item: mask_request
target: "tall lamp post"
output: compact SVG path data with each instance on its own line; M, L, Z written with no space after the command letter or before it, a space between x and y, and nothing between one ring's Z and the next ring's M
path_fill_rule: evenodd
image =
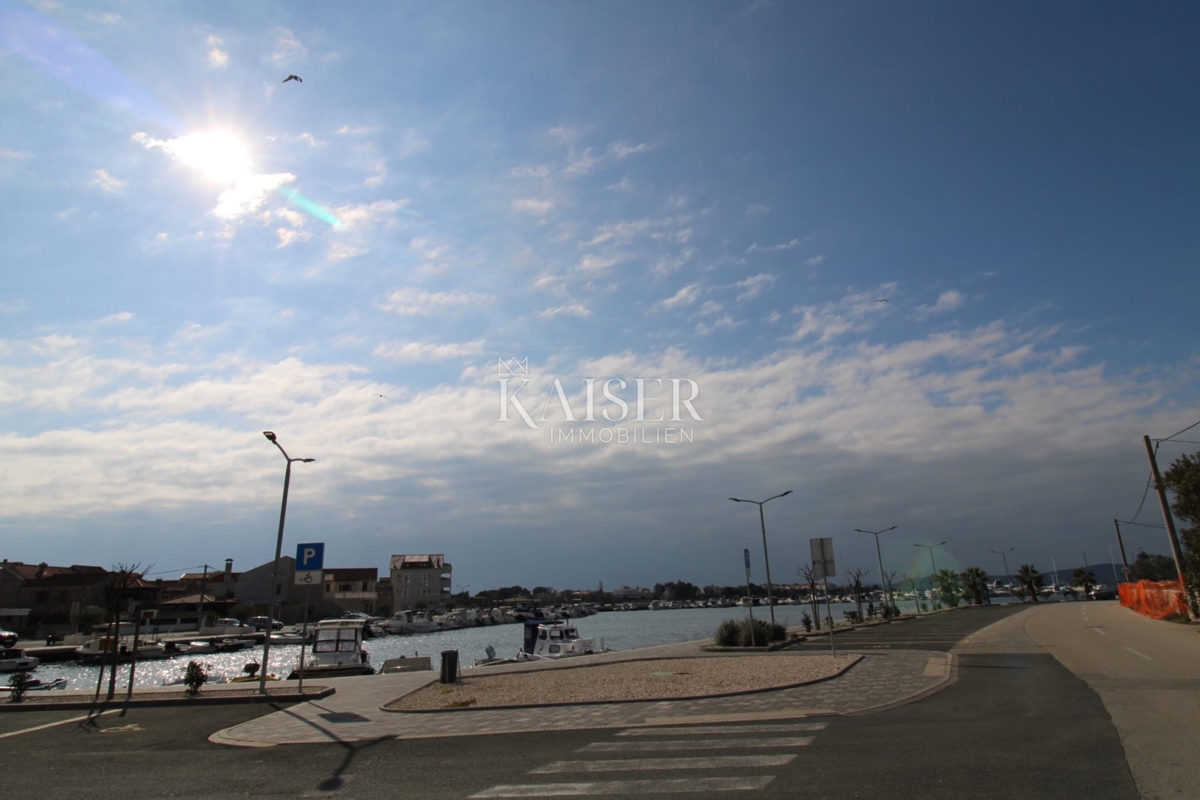
M773 601L772 586L769 568L769 560L765 530L765 518L763 512L763 505L771 500L791 494L793 490L789 490L781 494L766 499L762 501L757 501L734 498L728 498L735 502L741 502L752 503L758 505L760 512L760 523L762 535L766 568L766 575L768 602L772 626L776 625L773 610Z
M1001 551L991 551L992 553L1001 555L1005 570L1006 580L1006 586L1011 587L1011 576L1007 567L1006 554L1015 550L1015 548L1011 548Z
M279 522L271 584L272 601L269 607L269 620L273 621L277 596L279 591L278 582L278 570L282 546L291 468L293 462L311 463L316 460L311 458L296 458L290 457L278 442L275 433L270 431L264 431L263 435L280 450L287 462ZM271 632L269 625L264 638L263 663L261 669L258 694L266 695L265 685L268 670Z
M933 552L934 548L945 545L946 541L932 545L915 544L914 546L928 548L930 554L932 570L931 577L931 593L930 598L932 606L933 594L935 587L935 581L937 572Z
M887 578L882 563L881 552L879 542L879 534L896 529L899 526L890 526L892 527L878 531L871 531L860 529L853 529L857 532L872 534L875 538L877 547L877 555L879 571L881 583L887 594L887 598L890 608L895 608L894 598L890 582Z

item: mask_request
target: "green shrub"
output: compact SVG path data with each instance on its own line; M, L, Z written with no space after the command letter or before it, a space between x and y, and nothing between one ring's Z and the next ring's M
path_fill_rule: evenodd
M764 620L756 619L752 622L748 619L738 620L726 620L721 623L714 638L715 643L720 646L731 647L750 647L755 646L762 647L773 641L784 641L787 637L787 632L785 626L778 624L772 624Z
M805 610L802 614L802 623L806 631L807 632L811 632L813 627L813 622L812 617Z
M190 661L187 666L184 678L184 684L189 695L195 695L199 692L200 688L207 680L207 675L203 667L198 663L194 661Z
M10 703L21 703L27 690L30 679L29 674L23 671L18 671L11 676L8 684L10 688Z

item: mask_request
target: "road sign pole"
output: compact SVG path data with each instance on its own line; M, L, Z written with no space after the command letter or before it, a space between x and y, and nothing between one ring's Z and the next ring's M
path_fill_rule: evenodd
M747 587L747 596L749 615L751 639L752 648L756 646L756 642L754 629L753 606L753 600L751 592L750 583L751 574L749 550L744 548L744 556Z

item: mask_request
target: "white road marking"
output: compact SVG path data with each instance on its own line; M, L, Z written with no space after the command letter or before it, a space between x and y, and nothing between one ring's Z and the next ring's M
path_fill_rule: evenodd
M1093 631L1099 634L1103 635L1107 635L1106 633L1103 629L1093 627L1095 628L1091 628Z
M721 734L750 733L771 733L808 731L820 731L827 727L827 723L795 723L791 724L743 725L707 725L687 727L663 727L627 729L615 734L619 736L649 736Z
M723 791L748 791L761 790L773 780L773 776L757 777L694 778L686 779L640 780L581 783L499 785L471 796L471 798L486 798L618 795L685 793L697 793Z
M684 758L636 759L620 759L596 761L561 761L531 770L529 774L541 774L628 771L716 769L728 769L748 767L776 767L786 765L796 758L796 754L779 755L723 756Z
M58 726L86 721L89 716L82 716L45 724L25 729L0 734L1 739L38 731ZM102 712L92 716L93 720L103 714L112 713L111 710Z
M757 739L720 739L599 742L591 743L575 752L651 752L661 750L741 749L788 747L802 747L811 744L815 737L776 737Z
M1135 655L1147 660L1152 661L1156 659L1127 646L1123 648Z

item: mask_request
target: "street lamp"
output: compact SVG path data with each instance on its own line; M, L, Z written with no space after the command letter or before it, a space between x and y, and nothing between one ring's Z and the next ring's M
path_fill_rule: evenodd
M894 598L890 582L887 578L882 563L881 553L878 536L882 533L887 532L895 529L899 526L890 526L892 527L878 531L871 531L860 529L854 529L855 531L874 535L876 540L878 565L880 572L881 585L886 589L888 602L891 608L895 608ZM889 614L894 613L889 610Z
M934 548L945 545L945 541L932 545L915 544L914 546L928 548L930 553L932 570L931 577L931 590L930 599L932 604L934 589L935 591L935 580L937 572L933 552Z
M287 462L278 530L271 584L272 600L269 606L269 619L274 621L275 603L279 592L278 579L278 570L282 546L291 468L293 462L311 463L316 460L311 458L291 458L278 442L275 433L270 431L264 431L263 435L280 450ZM269 625L264 637L263 663L261 668L258 694L266 695L265 683L268 670L271 632Z
M789 490L781 494L771 497L763 501L746 500L737 498L729 498L731 501L751 503L758 505L760 512L760 521L764 550L764 557L766 565L766 573L768 602L772 626L774 626L775 622L773 610L773 602L772 587L769 569L769 560L765 530L765 518L763 512L763 505L771 500L791 494L793 490Z
M1006 555L1009 552L1013 552L1016 548L1011 548L1001 551L990 551L994 554L1001 554L1004 565L1006 577L1006 586L1011 587L1011 577L1007 566Z

